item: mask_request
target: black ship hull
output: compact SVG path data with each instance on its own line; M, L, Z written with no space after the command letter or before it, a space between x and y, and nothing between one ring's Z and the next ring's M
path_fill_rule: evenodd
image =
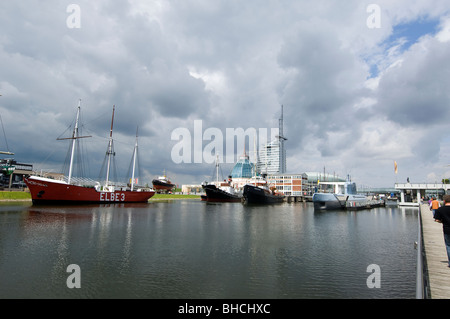
M174 184L164 182L157 179L152 180L153 188L158 191L168 191L172 190L175 186Z
M272 204L281 203L284 201L284 197L279 195L273 194L269 191L259 187L251 185L245 185L243 193L244 203L249 204Z
M204 185L203 187L206 193L206 201L209 202L241 202L242 200L242 196L236 194L232 194L218 188L214 185Z

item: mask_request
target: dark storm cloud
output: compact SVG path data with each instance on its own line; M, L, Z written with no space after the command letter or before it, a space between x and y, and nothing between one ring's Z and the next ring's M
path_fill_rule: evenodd
M115 137L125 166L139 125L141 163L150 177L165 170L189 183L211 173L207 163L176 165L170 157L172 147L171 132L180 126L192 130L194 120L203 120L204 128L215 127L225 132L226 128L275 128L283 103L289 162L288 169L297 172L321 170L325 164L344 175L347 167L359 168L353 175L373 177L371 167L387 167L378 176L390 175L393 158L397 158L403 171L407 169L402 161L426 160L426 152L440 153L433 158L445 159L447 147L443 143L448 120L449 42L438 40L437 33L444 39L449 4L445 1L379 1L383 22L379 29L367 28L367 6L373 2L321 0L309 3L304 1L216 1L198 0L144 1L134 0L114 2L105 0L92 2L80 1L76 3L81 9L81 28L69 28L65 22L71 13L65 10L73 2L50 1L22 1L4 2L0 14L0 111L7 130L8 141L20 160L40 164L51 154L58 154L49 167L65 156L66 145L54 141L73 120L79 98L90 133L96 137L89 144L95 158L103 159L110 122L112 105L116 105ZM389 38L396 25L415 26L415 21L425 16L443 23L427 38L420 38L405 51L392 47L402 39ZM433 173L433 169L428 160L425 173L417 172L422 177ZM371 73L375 66L379 73ZM387 48L386 38L392 46Z
M354 121L355 112L353 106L368 90L362 87L365 74L358 59L348 50L342 48L342 43L333 35L334 31L323 27L320 23L315 28L304 24L295 35L287 39L279 54L278 60L281 67L292 72L292 77L283 90L283 96L288 114L287 119L287 126L295 129L289 129L297 138L293 140L292 144L299 143L304 139L313 136L322 140L324 144L320 147L324 156L336 154L333 147L327 143L327 132L345 132L352 126L356 131L361 122ZM352 134L346 134L346 138L352 138Z

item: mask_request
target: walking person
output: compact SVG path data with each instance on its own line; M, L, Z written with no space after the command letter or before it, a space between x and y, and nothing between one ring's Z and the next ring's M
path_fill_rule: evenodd
M439 202L436 198L437 197L432 197L432 200L430 204L430 209L433 213L433 218L435 217L435 213L438 208L440 207L440 203Z
M443 228L444 240L446 247L447 254L448 258L448 265L450 268L450 195L444 195L443 200L444 198L444 206L441 207L436 210L435 215L435 221L443 224Z

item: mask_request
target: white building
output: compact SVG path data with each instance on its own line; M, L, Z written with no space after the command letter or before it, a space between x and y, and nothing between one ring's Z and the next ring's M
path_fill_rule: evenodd
M286 153L284 143L287 139L284 137L283 126L283 104L281 107L281 116L279 120L279 131L277 136L270 142L262 146L262 148L259 152L259 157L257 163L257 168L260 173L264 173L268 175L275 174L282 174L286 173Z
M286 171L286 156L285 151L282 144L282 140L277 138L273 140L269 143L263 145L259 153L257 168L259 172L269 174L267 175L278 174L284 174Z

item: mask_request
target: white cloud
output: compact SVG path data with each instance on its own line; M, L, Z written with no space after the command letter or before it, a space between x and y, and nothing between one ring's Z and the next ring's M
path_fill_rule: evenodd
M441 29L439 33L436 36L437 39L442 42L446 42L450 41L450 17L446 17L442 19L441 24Z

